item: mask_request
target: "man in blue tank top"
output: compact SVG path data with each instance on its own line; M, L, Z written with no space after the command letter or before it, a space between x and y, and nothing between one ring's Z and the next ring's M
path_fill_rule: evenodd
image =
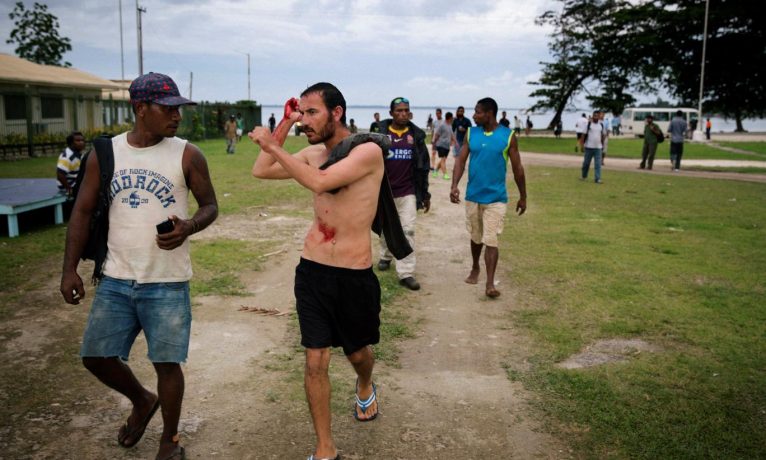
M505 126L499 125L496 119L498 104L491 98L484 98L477 102L473 118L476 126L469 129L454 166L450 199L454 203L460 203L460 193L458 186L470 154L471 159L466 192L466 222L471 241L472 268L465 282L471 284L477 284L480 271L479 260L483 247L487 246L484 259L487 273L485 294L491 298L499 297L500 293L495 287L494 276L499 256L498 243L498 235L502 232L508 199L506 187L507 162L510 158L514 178L520 194L516 207L517 214L522 215L526 209L526 192L524 171L519 154L516 133Z

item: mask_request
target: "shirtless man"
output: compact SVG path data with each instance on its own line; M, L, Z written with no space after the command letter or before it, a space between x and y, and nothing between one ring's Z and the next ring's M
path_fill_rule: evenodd
M302 345L305 349L305 365L304 384L317 440L315 452L309 459L339 459L331 431L329 364L331 346L341 346L357 375L355 416L358 421L370 421L377 417L378 411L375 386L372 380L374 361L371 345L379 341L380 286L372 270L371 236L370 229L377 207L379 191L384 169L382 151L375 143L364 143L354 148L346 158L323 170L318 169L327 159L331 149L350 134L345 124L346 103L339 90L329 83L318 83L303 91L297 107L288 102L283 120L272 135L267 128L257 127L248 135L263 149L253 167L253 176L263 179L294 179L313 193L314 221L305 239L300 262L296 269L295 291ZM311 145L292 156L279 145L295 121L299 121Z

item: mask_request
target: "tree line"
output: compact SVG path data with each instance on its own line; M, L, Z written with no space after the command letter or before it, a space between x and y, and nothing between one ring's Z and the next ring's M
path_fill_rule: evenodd
M561 119L562 112L571 106L574 97L584 93L591 105L618 114L636 101L634 93L656 93L663 89L682 106L698 107L706 0L558 0L562 9L547 11L536 19L536 24L554 26L549 46L552 62L542 62L542 75L538 81L530 83L539 87L529 95L537 100L532 109L554 110L554 115L549 124L549 130ZM766 115L766 40L761 2L749 0L709 0L708 33L706 46L703 103L703 112L720 114L736 121L737 131L743 131L742 119Z

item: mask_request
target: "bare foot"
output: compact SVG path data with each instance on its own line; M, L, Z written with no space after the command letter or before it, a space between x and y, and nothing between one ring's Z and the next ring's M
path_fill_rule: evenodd
M477 284L478 282L478 278L480 273L480 269L476 268L472 269L470 273L466 279L465 278L465 283L470 284Z
M487 287L485 292L487 297L492 298L496 298L500 296L500 292L493 286L491 287Z

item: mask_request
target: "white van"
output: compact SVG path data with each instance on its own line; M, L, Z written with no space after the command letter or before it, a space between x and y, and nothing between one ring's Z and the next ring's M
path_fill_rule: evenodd
M663 133L667 133L670 120L674 117L676 112L680 110L683 114L689 128L689 132L691 132L692 120L696 123L699 118L697 109L687 108L669 108L647 107L639 107L637 108L626 108L622 114L621 129L623 134L632 135L639 137L643 137L646 116L652 115L655 124L659 126Z

